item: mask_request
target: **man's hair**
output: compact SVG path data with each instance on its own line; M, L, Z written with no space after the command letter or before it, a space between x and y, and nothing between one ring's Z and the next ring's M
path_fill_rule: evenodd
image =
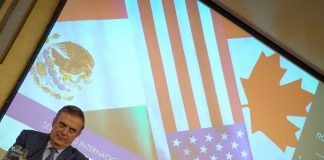
M84 128L85 118L83 111L78 107L73 105L67 105L63 107L58 111L58 112L56 116L57 118L61 113L65 112L63 113L66 113L79 117L82 121L83 122L81 130Z

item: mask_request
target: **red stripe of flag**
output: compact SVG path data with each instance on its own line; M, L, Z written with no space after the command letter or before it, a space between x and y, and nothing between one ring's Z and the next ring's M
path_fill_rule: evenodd
M68 0L65 5L58 19L58 21L70 21L89 20L93 20L114 19L123 19L127 18L127 13L126 9L125 2L124 0L94 0L96 1L88 0Z
M160 108L160 110L165 131L168 132L172 132L176 131L176 127L170 99L164 70L159 47L156 33L154 25L153 17L149 0L142 0L138 2L140 13L143 29L150 61L154 80Z
M229 101L230 99L231 110L233 115L234 123L242 122L243 121L243 117L238 91L236 84L234 72L228 46L227 40L224 32L225 28L223 26L223 21L222 16L214 11L212 11L211 10L214 27L215 35L217 38L217 43L219 50L221 62L223 69L224 77L228 93Z

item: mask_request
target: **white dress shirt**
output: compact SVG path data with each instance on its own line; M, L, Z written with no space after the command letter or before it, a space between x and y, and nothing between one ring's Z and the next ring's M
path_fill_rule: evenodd
M50 150L50 149L52 146L50 142L48 142L45 150L43 154L42 160L44 160L49 156L51 151ZM62 153L64 149L58 149L60 150L56 150L58 151L54 153L54 158L53 156L54 160L57 160L57 157Z

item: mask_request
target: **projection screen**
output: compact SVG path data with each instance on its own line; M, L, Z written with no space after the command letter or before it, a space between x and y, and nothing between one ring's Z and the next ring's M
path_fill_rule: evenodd
M92 160L135 160L140 159L157 160L227 160L324 159L323 145L324 139L324 127L319 123L324 120L319 113L323 113L323 101L319 97L323 97L323 83L285 58L274 49L269 47L200 1L192 0L124 0L68 0L59 17L55 23L37 56L9 106L1 120L0 127L0 155L4 154L11 146L21 131L27 129L50 132L52 120L62 106L72 104L81 107L86 117L86 126L82 133L72 144Z

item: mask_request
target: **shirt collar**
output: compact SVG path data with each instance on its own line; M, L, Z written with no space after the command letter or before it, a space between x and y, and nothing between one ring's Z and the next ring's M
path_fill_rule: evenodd
M53 147L50 142L49 140L46 147L46 149L50 149L48 148ZM57 149L58 154L60 154L66 149L64 148L62 149Z

